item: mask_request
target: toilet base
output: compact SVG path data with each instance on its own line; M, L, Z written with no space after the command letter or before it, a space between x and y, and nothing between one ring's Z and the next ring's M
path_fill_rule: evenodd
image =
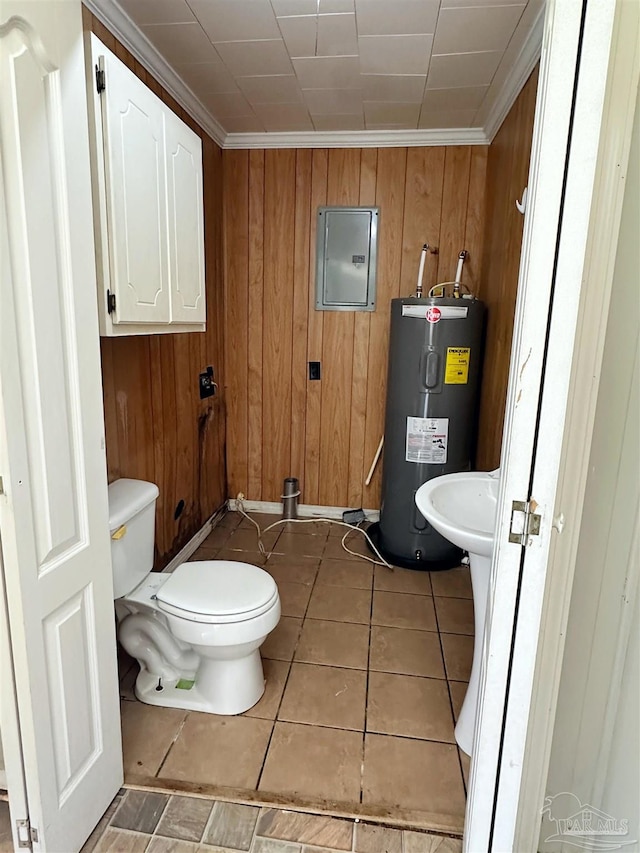
M138 675L135 686L135 695L141 702L152 705L224 715L236 715L248 710L259 701L265 691L265 682L260 652L256 650L243 658L231 660L218 660L210 658L202 658L192 687L185 689L176 686L178 682L159 678L142 669Z

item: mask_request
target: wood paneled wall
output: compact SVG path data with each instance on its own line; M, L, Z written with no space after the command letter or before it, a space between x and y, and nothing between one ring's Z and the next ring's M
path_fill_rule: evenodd
M85 29L91 30L203 139L207 329L205 333L170 334L101 339L108 472L109 482L124 476L156 482L160 490L156 519L156 569L161 569L200 528L226 498L224 396L221 379L224 370L223 323L222 206L222 151L95 17L85 9ZM199 399L198 374L211 364L220 387L218 395L203 401ZM179 502L184 500L184 510L175 518Z
M488 313L486 345L482 379L481 402L476 467L481 470L491 470L499 466L507 388L524 219L515 206L515 200L520 199L528 178L538 77L536 68L521 92L489 148L487 175L487 201L482 272L478 294L487 306Z
M439 246L439 255L428 255L425 272L425 288L454 276L458 252L465 247L470 253L463 280L473 289L479 286L483 241L487 147L442 148L228 150L223 152L225 231L227 450L228 487L231 497L242 491L250 500L279 500L284 476L299 477L304 504L375 507L379 505L381 465L368 489L363 483L383 431L388 348L390 299L414 292L422 243ZM376 312L319 312L314 309L316 217L318 205L380 205ZM308 381L308 361L322 362L322 381Z

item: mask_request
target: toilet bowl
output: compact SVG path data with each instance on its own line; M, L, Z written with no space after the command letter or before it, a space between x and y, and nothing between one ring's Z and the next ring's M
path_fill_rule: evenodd
M280 616L280 600L275 582L267 572L251 564L233 561L195 561L182 564L171 573L152 573L155 505L159 490L154 484L133 480L119 480L109 486L110 527L119 643L141 665L134 690L137 698L149 704L227 715L241 714L257 703L263 694L265 685L259 647L278 623Z
M472 667L468 686L455 730L456 742L466 754L471 755L474 735L483 639L494 537L500 470L489 472L464 472L445 475L431 479L417 490L415 500L419 510L431 525L443 536L455 545L468 552L474 604L474 646Z

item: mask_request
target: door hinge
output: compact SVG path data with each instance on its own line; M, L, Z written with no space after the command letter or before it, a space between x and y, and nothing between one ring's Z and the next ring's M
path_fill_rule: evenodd
M108 314L112 314L116 309L116 295L109 290L107 290L107 306Z
M0 476L0 495L4 495L5 494L4 487L3 478L4 477Z
M32 843L38 843L38 832L36 828L31 827L29 819L16 820L16 833L18 840L18 847L32 849Z
M539 535L540 531L541 515L534 512L538 505L536 501L512 501L512 507L511 520L509 532L509 542L525 546L529 543L529 537Z
M106 87L105 76L105 71L96 64L95 68L96 86L98 94L100 94L104 91Z

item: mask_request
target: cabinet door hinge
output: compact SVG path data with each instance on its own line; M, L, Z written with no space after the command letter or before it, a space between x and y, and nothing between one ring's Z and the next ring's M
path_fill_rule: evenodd
M38 843L38 832L36 828L31 827L29 819L21 819L16 821L16 832L18 840L18 846L20 849L25 848L32 849L32 843Z
M107 306L108 314L112 314L116 309L116 295L109 290L107 290Z
M105 76L105 71L96 64L95 68L96 86L98 94L102 93L106 89Z
M529 543L529 537L539 535L540 531L541 515L534 512L538 504L534 501L513 501L509 534L509 542L525 546Z

